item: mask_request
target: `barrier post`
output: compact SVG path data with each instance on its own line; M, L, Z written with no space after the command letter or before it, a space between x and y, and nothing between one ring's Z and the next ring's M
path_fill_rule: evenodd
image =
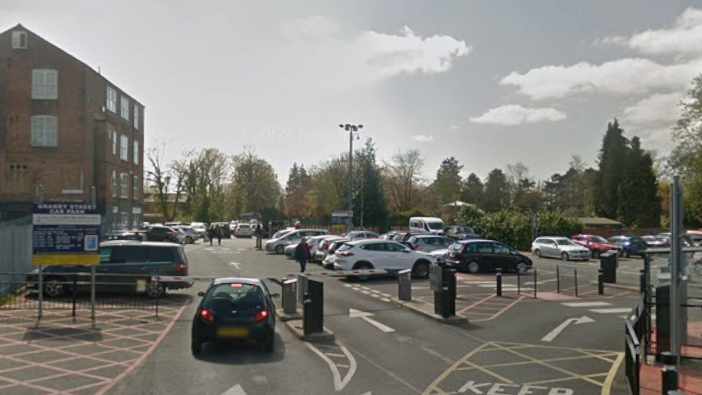
M94 320L95 318L95 313L96 291L96 267L92 264L90 273L91 275L90 285L91 289L90 291L91 297L90 295L91 301L91 319Z
M412 288L411 277L411 269L401 270L398 274L398 299L404 301L411 301Z
M502 295L502 269L497 267L496 272L496 296L501 297Z
M534 295L535 300L537 297L537 270L535 269L533 269L533 275L534 277L533 279Z
M600 295L604 295L604 287L603 274L603 270L604 269L600 268L598 270L598 294Z
M156 308L155 315L157 319L159 316L159 307L160 299L161 295L159 293L156 298ZM161 280L159 275L157 278L157 289L161 289Z
M574 268L574 278L575 292L575 296L578 297L578 283L577 268Z
M39 266L38 283L38 319L41 320L43 316L43 295L44 291L43 286L43 266Z
M560 273L559 266L556 266L557 282L557 293L560 293Z
M282 293L282 298L283 312L286 314L295 314L297 311L297 289L298 279L284 279L282 282L283 286Z
M662 365L661 371L662 387L662 394L667 395L671 391L678 390L678 376L676 364L677 357L671 352L666 351L661 353Z
M78 275L76 273L73 277L73 281L72 300L72 317L75 317L76 315L77 292Z
M520 295L521 295L521 276L522 274L520 270L517 270L517 294Z

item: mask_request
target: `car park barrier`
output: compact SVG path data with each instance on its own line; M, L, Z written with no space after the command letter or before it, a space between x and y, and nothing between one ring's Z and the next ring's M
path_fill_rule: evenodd
M285 279L281 281L282 289L282 298L283 312L286 314L295 314L297 311L297 306L296 299L297 291L298 279Z
M411 269L406 269L398 272L398 299L404 301L411 301L412 288L411 277Z
M329 271L317 272L295 273L288 273L286 277L298 277L296 276L309 277L319 276L326 277L352 277L370 275L385 275L391 273L386 270L378 269L369 269L365 270L347 270Z
M310 279L308 279L308 288L303 297L303 330L305 335L310 335L324 332L324 327L323 304L324 300L323 295L323 282Z
M578 287L577 268L574 267L557 265L556 267L557 287L557 293L572 294L577 297L578 295Z

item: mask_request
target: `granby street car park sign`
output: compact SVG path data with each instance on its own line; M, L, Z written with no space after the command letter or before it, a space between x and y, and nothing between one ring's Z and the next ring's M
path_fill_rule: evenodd
M101 217L96 205L90 204L55 204L35 204L33 214L33 254L32 261L33 265L96 265L100 263L99 248L99 241Z

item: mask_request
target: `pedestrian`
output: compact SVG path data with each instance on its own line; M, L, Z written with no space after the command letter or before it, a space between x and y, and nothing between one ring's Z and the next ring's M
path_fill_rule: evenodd
M213 244L213 240L215 236L214 227L213 225L210 225L207 230L207 234L211 247Z
M296 247L294 253L295 259L299 262L300 266L300 273L304 273L306 269L306 263L310 256L309 246L308 245L305 237L302 237L299 243Z
M221 245L221 243L223 235L223 230L221 226L217 226L215 232L216 232L216 236L218 240L218 245L222 246Z
M295 226L295 228L296 230L301 228L301 223L300 221L296 221Z

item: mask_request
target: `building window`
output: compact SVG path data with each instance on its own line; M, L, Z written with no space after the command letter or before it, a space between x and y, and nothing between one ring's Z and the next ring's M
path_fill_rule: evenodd
M140 110L139 106L135 104L134 107L133 122L134 128L138 130L139 129L140 117Z
M140 160L140 154L139 145L139 141L135 140L133 143L133 160L134 164L138 165Z
M120 215L121 218L120 223L122 229L127 229L128 227L128 213L124 212L121 212Z
M24 31L16 31L12 33L12 48L15 49L26 49L27 47L27 33Z
M58 99L58 71L49 69L36 69L32 71L32 99L54 100Z
M31 116L31 146L52 147L56 147L58 144L58 118L54 116L39 115L39 116Z
M111 131L112 137L112 153L115 157L117 154L117 150L118 142L117 133L114 129Z
M133 197L135 200L139 199L139 191L140 187L139 182L139 178L138 176L134 176L133 183Z
M113 88L108 86L107 89L107 102L106 100L107 108L108 110L114 113L116 113L117 105L117 92Z
M129 143L129 138L125 135L121 135L120 150L120 158L124 161L128 161Z
M117 181L116 172L114 169L112 172L112 196L113 198L117 196Z
M126 120L129 121L130 104L128 98L122 95L121 100L121 117Z
M123 198L128 198L129 181L127 173L121 173L120 178L121 176L121 192L120 197Z
M141 223L141 215L139 214L132 214L132 223L133 228L140 228L142 224Z

